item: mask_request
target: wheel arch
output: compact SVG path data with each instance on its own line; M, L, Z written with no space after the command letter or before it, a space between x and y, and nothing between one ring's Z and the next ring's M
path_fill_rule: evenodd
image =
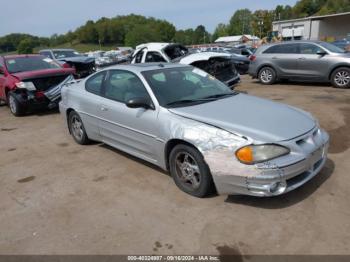
M70 128L69 125L69 116L71 112L75 112L76 111L72 108L68 108L66 111L66 119L69 132L71 134Z
M328 78L328 80L331 80L331 78L333 74L335 71L336 70L343 67L350 69L350 65L348 64L337 64L337 65L333 67L330 71Z
M273 69L274 70L276 74L276 78L279 78L277 74L278 74L278 72L275 67L274 65L273 67L273 65L269 63L265 63L265 64L259 66L257 70L257 77L258 77L260 72L264 67L268 67Z
M170 140L166 143L164 150L164 155L166 170L170 170L170 165L169 160L170 154L174 147L180 144L182 144L187 145L194 148L198 150L198 148L193 144L187 141L180 139L175 138Z

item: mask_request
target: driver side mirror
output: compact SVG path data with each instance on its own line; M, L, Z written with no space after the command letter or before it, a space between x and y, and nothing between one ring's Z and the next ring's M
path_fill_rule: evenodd
M0 66L0 74L2 75L6 74L5 73L2 66Z
M323 50L319 50L315 53L318 55L319 55L323 56L329 54L325 51Z
M150 109L154 110L155 109L153 104L151 100L149 98L141 97L137 97L135 98L130 99L126 102L126 106L130 108L139 108Z

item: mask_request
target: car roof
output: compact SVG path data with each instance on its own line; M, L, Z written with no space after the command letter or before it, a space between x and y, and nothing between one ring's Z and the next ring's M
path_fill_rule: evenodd
M150 51L159 51L163 49L168 46L173 45L179 45L181 44L173 43L156 42L152 42L150 43L146 43L138 45L135 50L137 50L141 49L146 48Z
M42 55L38 54L16 54L12 55L6 55L2 57L5 59L13 59L18 58L33 57L43 57Z
M77 51L73 49L67 49L61 48L63 49L44 49L39 51L39 52L48 51Z
M190 67L191 66L181 64L171 63L142 63L138 64L127 64L111 66L105 69L108 70L115 69L124 70L128 70L134 72L141 72L157 70L161 69L176 68Z
M313 43L318 44L323 43L323 41L319 41L305 40L296 40L292 41L285 41L283 42L271 43L263 46L268 46L281 45L290 44L305 43Z

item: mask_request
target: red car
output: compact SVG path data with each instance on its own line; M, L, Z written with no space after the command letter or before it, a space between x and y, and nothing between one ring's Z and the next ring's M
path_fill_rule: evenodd
M52 60L42 55L10 55L6 56L0 57L0 99L9 105L11 111L15 116L19 116L29 111L41 108L53 108L58 106L58 103L61 97L61 87L68 82L73 80L74 69L70 68L63 68L58 64Z

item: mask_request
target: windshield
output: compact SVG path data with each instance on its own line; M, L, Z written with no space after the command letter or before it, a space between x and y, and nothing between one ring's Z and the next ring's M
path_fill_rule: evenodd
M58 51L53 51L54 56L56 59L60 59L70 57L75 57L80 56L82 55L77 52L73 50L56 50Z
M12 58L6 59L6 66L10 74L11 73L15 73L28 71L32 71L48 69L60 68L61 67L52 60L52 59L44 57L45 56L25 56L27 57L22 57Z
M150 86L160 105L166 107L170 107L190 105L199 103L203 103L221 98L227 96L235 94L230 88L207 73L199 69L192 67L182 67L180 68L172 68L150 71L146 71L142 73Z
M321 43L317 43L331 52L336 53L345 53L345 50L342 49L332 44L324 42L319 42Z

